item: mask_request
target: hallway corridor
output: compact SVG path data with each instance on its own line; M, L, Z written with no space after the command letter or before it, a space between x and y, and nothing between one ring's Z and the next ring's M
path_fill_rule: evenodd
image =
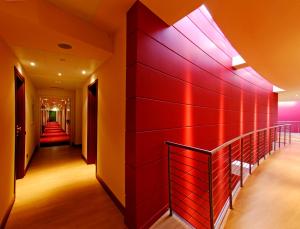
M69 144L70 138L70 136L62 129L61 125L57 122L47 122L47 124L45 127L44 131L41 135L40 142L41 146L49 146L60 145Z
M29 170L24 179L17 181L16 190L16 201L7 224L7 229L23 228L21 229L48 228L112 228L116 229L121 228L125 228L123 222L123 217L95 178L95 166L85 164L81 157L81 152L79 148L74 148L67 146L59 146L61 147L42 148L36 153Z

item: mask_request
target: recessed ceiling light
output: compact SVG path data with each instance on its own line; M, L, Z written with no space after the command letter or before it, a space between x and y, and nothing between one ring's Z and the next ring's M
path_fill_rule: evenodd
M62 76L62 72L61 74L59 71L58 76Z
M36 66L36 63L34 62L30 62L30 66Z
M84 75L86 74L86 71L84 70L83 69L81 73Z
M59 43L58 46L59 47L63 49L72 49L72 46L70 44L64 43Z

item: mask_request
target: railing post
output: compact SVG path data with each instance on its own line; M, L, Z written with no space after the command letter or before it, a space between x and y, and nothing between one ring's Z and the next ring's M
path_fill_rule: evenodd
M264 144L263 142L264 146L263 148L264 150L264 161L266 158L266 143L267 145L266 140L266 131L263 132L264 136Z
M213 203L213 190L212 173L212 155L209 155L208 158L208 170L209 186L209 197L210 213L210 228L213 229L214 229L214 220Z
M286 144L286 126L282 127L284 128L284 147Z
M233 209L232 200L232 146L230 143L229 148L229 195L230 209Z
M241 152L241 157L240 161L241 159L240 170L240 187L243 187L243 150L244 152L243 145L243 137L241 140L241 147L240 154Z
M289 129L289 144L291 144L291 137L292 127L291 129L292 126L290 124Z
M279 126L279 148L281 148L281 126Z
M269 132L269 146L267 147L271 147L269 149L269 155L271 155L271 151L273 150L272 137L272 130L270 127Z
M169 195L169 207L170 213L169 211L169 216L172 216L173 215L172 202L172 198L171 194L172 196L171 183L171 167L170 169L171 165L170 160L171 160L170 155L171 151L170 153L170 145L168 145L168 177L169 183L168 181Z
M252 142L253 142L252 138L253 134L251 134L250 137L250 156L249 171L250 176L252 173L252 160L253 156L252 158L253 151L253 147Z
M276 147L277 141L276 143L277 137L277 129L275 126L274 131L274 151L276 151Z
M260 134L260 132L257 132L257 142L256 147L257 151L256 149L257 155L257 165L259 166L260 161L259 148Z

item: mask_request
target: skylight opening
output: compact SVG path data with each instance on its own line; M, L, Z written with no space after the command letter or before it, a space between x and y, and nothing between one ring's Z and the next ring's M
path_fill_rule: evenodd
M278 87L274 85L273 86L273 92L275 92L276 93L285 91L285 90Z
M292 106L296 105L296 101L282 101L277 103L279 104L277 105L282 106Z

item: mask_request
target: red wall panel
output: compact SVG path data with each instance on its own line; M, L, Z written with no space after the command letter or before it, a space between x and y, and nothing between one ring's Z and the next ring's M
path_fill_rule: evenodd
M231 57L238 54L210 19L202 11L198 9L172 26L168 26L138 1L128 12L127 27L127 36L126 133L126 223L131 228L147 228L161 216L168 208L167 157L167 148L164 143L167 140L190 145L207 149L212 149L225 142L241 134L273 124L277 121L277 94L272 93L272 85L266 81L250 68L234 71L231 67ZM179 193L176 197L176 211L189 222L200 227L206 227L208 222L200 219L206 212L201 213L197 222L193 222L193 216L201 211L183 213L187 204L191 205L190 200L181 201L183 197ZM188 178L190 188L204 187ZM216 192L220 204L227 195L216 190ZM219 211L222 207L222 203L215 207ZM181 188L179 179L177 189Z

